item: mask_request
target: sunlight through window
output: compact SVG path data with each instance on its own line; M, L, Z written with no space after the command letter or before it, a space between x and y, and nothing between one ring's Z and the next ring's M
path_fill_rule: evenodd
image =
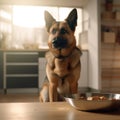
M5 19L10 19L9 21L11 22L7 23L3 22L5 21L0 21L1 23L1 28L0 28L3 34L8 35L6 31L8 28L7 26L9 26L9 31L12 30L11 34L9 34L9 40L7 36L6 39L6 44L8 48L17 49L39 49L44 47L46 48L47 46L48 34L45 27L44 12L45 10L49 11L54 18L58 21L61 21L65 19L73 8L67 7L57 7L39 6L29 6L23 5L25 6L17 5L15 5L11 6L11 14L9 11L7 14L7 12L3 10L5 9L1 10L0 16L4 17L8 17ZM78 44L80 31L81 33L82 31L82 10L81 8L77 8L78 14L78 22L75 34L77 40L77 44ZM8 25L5 26L4 23ZM5 7L7 7L6 5ZM11 26L11 30L10 28Z
M14 6L13 9L13 24L18 26L25 27L40 27L45 25L44 20L44 9L41 9L41 7L33 7L29 6L31 7L27 6L29 7L23 6Z

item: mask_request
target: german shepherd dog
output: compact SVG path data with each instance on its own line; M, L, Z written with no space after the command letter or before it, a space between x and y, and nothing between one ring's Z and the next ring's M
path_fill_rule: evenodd
M41 102L50 102L59 101L60 99L59 95L72 94L76 94L78 91L78 81L80 77L81 65L80 58L81 54L81 50L80 49L76 47L76 39L74 35L76 26L77 26L77 10L75 9L73 9L65 20L60 22L55 20L49 12L45 11L45 19L47 31L49 35L48 42L49 50L46 54L45 56L47 61L46 70L47 77L42 89L41 89L39 98Z

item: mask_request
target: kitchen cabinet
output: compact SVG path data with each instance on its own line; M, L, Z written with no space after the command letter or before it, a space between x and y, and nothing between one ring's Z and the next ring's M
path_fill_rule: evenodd
M4 88L3 87L3 52L0 51L0 89Z
M89 80L88 73L89 66L88 62L89 58L88 57L89 55L87 54L89 54L87 50L85 50L82 52L82 56L80 57L81 63L81 69L80 78L78 84L79 87L82 88L88 88L89 84L88 86L88 78Z
M37 92L38 86L38 57L39 53L37 52L17 52L13 51L11 52L5 52L3 53L4 59L3 57L4 61L4 77L3 75L4 79L3 78L4 82L4 90L6 90L8 92L12 91L14 89L18 90L19 89L26 89L30 88L36 90Z

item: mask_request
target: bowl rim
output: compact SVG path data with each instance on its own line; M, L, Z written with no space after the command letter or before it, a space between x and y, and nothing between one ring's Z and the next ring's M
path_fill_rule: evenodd
M103 102L108 101L120 101L120 97L120 93L115 93L101 92L80 92L82 93L72 94L68 94L63 97L66 99L70 99L78 101L85 101L94 102L92 101L96 102L94 101L101 102L105 101ZM113 99L112 97L105 100L90 100L84 99L80 99L80 97L83 97L79 95L87 95L88 94L90 95L90 94L94 94L94 96L99 95L97 96L101 95L105 96L103 95L115 96L117 96L115 95L119 96L119 98L117 98ZM77 95L76 99L74 96L76 96ZM93 96L90 96L90 98L91 97Z

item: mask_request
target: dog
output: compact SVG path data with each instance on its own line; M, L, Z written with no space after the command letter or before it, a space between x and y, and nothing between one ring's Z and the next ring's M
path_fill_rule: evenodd
M82 53L80 49L76 47L76 39L74 35L76 26L77 26L77 11L75 7L69 14L67 18L63 21L56 21L52 15L47 11L45 11L45 21L48 34L49 35L48 40L48 44L49 50L45 55L46 61L47 59L46 70L46 74L47 76L42 88L40 92L40 96L39 98L41 102L52 102L59 101L61 97L58 96L63 96L67 94L77 94L78 92L78 81L80 77L81 66L80 57Z

